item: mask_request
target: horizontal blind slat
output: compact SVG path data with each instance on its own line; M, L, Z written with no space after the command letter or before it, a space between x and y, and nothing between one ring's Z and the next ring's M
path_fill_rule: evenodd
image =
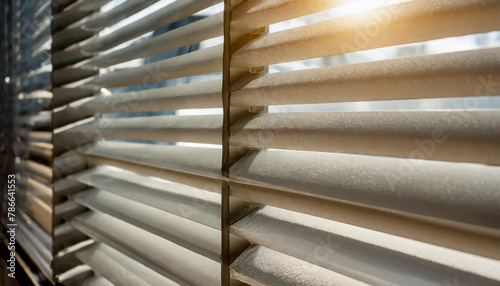
M102 138L111 139L145 140L152 141L183 142L191 142L211 144L221 144L221 140L220 136L222 121L222 117L218 115L196 116L177 116L172 115L168 116L135 117L131 118L103 118L82 124L60 132L55 134L55 138L62 146L76 146L89 139L94 139L88 135L97 130L101 130Z
M429 111L335 112L274 113L265 113L239 121L232 126L231 144L235 146L243 146L255 149L284 149L373 155L418 159L478 163L500 165L500 130L499 126L500 115L497 111L471 110L469 111Z
M231 276L250 285L274 285L278 286L293 285L313 286L318 285L330 285L334 280L337 285L351 285L353 286L370 285L311 264L306 262L264 247L256 245L252 245L239 256L231 265Z
M130 172L122 171L118 171L108 167L99 167L71 175L75 179L90 186L108 191L121 196L171 213L211 227L216 229L220 229L220 195L202 190L179 184L168 182L162 182L140 175Z
M217 262L220 254L220 249L219 234L218 230L169 213L128 199L112 193L97 189L91 189L72 196L72 200L92 210L110 215L121 220L138 227L152 234L159 236L176 244Z
M161 267L176 273L186 279L198 284L209 285L220 285L220 277L218 277L219 268L219 264L209 259L197 254L155 235L108 215L93 212L89 212L73 219L74 226L82 230L82 226L90 227L94 231L106 236L111 240ZM176 257L183 257L183 260L177 260ZM139 242L146 242L148 243L136 244Z
M252 0L241 3L232 13L232 18L231 25L233 30L243 30L248 31L280 22L300 17L337 7L350 1L330 0L302 1L274 0Z
M53 30L59 30L84 17L90 14L99 9L106 4L112 0L79 0L67 7L62 11L54 15L52 22Z
M415 160L372 156L293 151L263 150L250 153L231 167L231 177L237 180L263 186L274 186L280 189L302 192L307 194L379 207L469 223L484 226L498 230L498 198L495 194L497 187L500 183L500 168L476 164L460 164L437 161Z
M52 36L53 41L52 46L55 51L66 46L82 40L89 37L105 28L106 27L118 22L153 4L159 0L146 0L142 1L128 0L118 6L106 12L100 12L94 13L83 19L70 25L65 29L55 33Z
M83 99L71 104L65 109L58 110L54 113L63 112L68 114L82 110L88 114L99 113L116 113L127 112L150 111L163 111L183 109L204 108L221 108L222 106L220 99L222 82L219 80L192 83L153 89L142 90L122 93L118 92L107 95L99 94L93 97Z
M137 58L142 58L189 45L198 43L204 40L217 37L222 35L222 14L220 13L215 15L205 18L175 29L166 32L162 34L131 45L127 47L102 55L98 55L88 60L78 64L75 66L92 67L98 67L102 68ZM61 69L63 72L65 69Z
M235 223L231 227L231 231L255 243L280 252L373 285L389 283L396 285L442 285L443 277L455 276L459 281L467 281L472 284L481 285L496 285L496 275L494 269L498 267L498 262L477 256L472 257L467 254L386 234L331 221L266 206L259 209ZM291 231L294 235L287 235Z
M326 103L387 100L416 99L500 95L500 88L493 83L500 81L500 72L498 68L500 64L500 48L495 48L469 51L411 57L364 63L268 74L247 84L243 88L233 91L231 105L236 106L243 106Z
M220 0L186 0L184 1L176 1L143 18L136 21L108 35L102 36L97 35L92 37L83 44L70 46L66 50L54 53L52 57L54 66L62 66L75 63L96 54L97 53L111 48L126 41L134 38L140 35L182 19L191 15L201 10L220 2Z
M423 242L496 260L500 258L499 254L498 236L472 232L467 228L460 229L455 226L449 227L434 217L429 221L425 221L421 217L403 216L396 213L333 200L328 200L323 197L312 196L302 193L279 190L267 187L255 186L233 182L231 190L232 196L258 204L274 206L280 208L311 215L368 229Z
M167 80L170 79L185 77L221 71L222 67L222 48L219 44L218 46L213 47L196 51L186 54L133 68L125 69L102 74L77 82L67 85L67 87L76 87L81 86L82 88L97 89L104 87L108 88L113 87L127 86Z
M274 33L263 35L232 54L232 65L243 67L254 67L286 62L336 55L365 50L432 40L440 38L458 36L477 33L484 33L500 29L498 18L500 11L500 2L493 0L457 0L453 1L443 0L417 0L382 8L358 18L349 16ZM378 28L362 42L358 36L369 24L375 24Z
M92 157L115 158L124 161L133 162L152 167L189 173L202 176L215 177L219 176L220 155L221 151L218 149L198 148L160 145L114 142L109 141L107 142L100 142L90 149L85 152L85 156Z
M129 284L140 285L146 284L153 285L178 286L179 284L164 277L155 272L138 262L102 243L96 242L90 246L77 252L76 257L89 266L97 273L108 279L114 284L123 285Z

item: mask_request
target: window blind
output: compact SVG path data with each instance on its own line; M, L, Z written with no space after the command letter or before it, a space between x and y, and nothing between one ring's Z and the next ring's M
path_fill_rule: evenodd
M496 100L500 79L500 44L479 45L480 39L498 37L500 4L498 0L326 1L252 0L102 1L80 0L64 3L40 1L9 1L8 11L20 11L11 22L30 16L44 24L6 54L14 68L11 87L18 102L19 133L17 169L22 183L19 229L20 244L50 282L70 285L500 285L500 197L497 190L500 183L500 117ZM457 47L445 43L464 43L473 38L475 45ZM441 43L438 50L425 50L436 43ZM23 110L23 102L36 102Z
M498 88L485 89L485 81L498 77L498 47L481 49L407 57L263 74L257 77L237 79L230 85L231 106L260 111L240 117L230 127L229 146L249 150L232 164L229 173L232 196L259 205L252 213L231 224L230 232L253 242L230 266L232 278L253 285L432 285L498 285L498 274L488 270L498 268L498 236L497 168L498 128L497 111L485 109L350 111L268 113L266 106L351 102L467 97L497 95ZM364 13L343 16L261 35L231 51L230 67L234 70L263 70L270 65L346 54L451 37L498 31L498 1L400 1ZM301 1L248 1L234 8L229 29L235 35L341 5L340 1L318 1L318 5Z
M5 156L2 160L3 169L2 188L2 226L14 231L15 241L11 245L12 239L8 236L3 238L2 244L10 245L10 249L18 257L16 268L22 268L26 271L31 271L21 257L19 253L26 253L28 258L41 274L49 279L53 277L51 265L53 261L52 246L53 241L52 234L53 199L52 186L52 152L53 148L51 126L51 58L50 54L51 32L51 3L46 1L4 1L2 5L2 35L3 57L2 112L3 120L2 124L3 152Z
M222 45L208 43L223 34L222 5L217 1L124 1L120 3L109 2L106 7L66 24L54 33L53 57L54 111L55 193L62 198L56 209L59 224L55 226L56 264L58 282L67 285L86 285L92 283L123 285L220 285L220 255L221 204L220 189L221 133L222 117L218 115L181 115L192 109L221 108ZM243 250L247 240L235 236L235 246ZM207 145L185 146L185 142L211 144ZM182 50L186 46L193 50L187 53ZM169 51L170 56L155 56ZM154 56L161 60L144 61ZM233 199L238 206L246 203Z

